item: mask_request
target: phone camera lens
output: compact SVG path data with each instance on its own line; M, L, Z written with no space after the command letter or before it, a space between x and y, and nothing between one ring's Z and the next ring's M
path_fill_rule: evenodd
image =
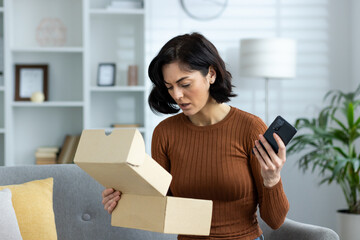
M280 127L281 126L284 124L284 121L280 119L279 120L278 118L277 123L276 125Z

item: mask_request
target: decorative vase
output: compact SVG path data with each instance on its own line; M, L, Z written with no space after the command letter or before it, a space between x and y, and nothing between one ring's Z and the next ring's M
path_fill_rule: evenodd
M34 92L31 96L30 100L33 102L37 103L41 103L44 102L45 98L44 93L40 92Z
M359 239L360 235L360 214L350 213L347 212L347 210L338 210L337 213L337 217L338 233L340 237L341 240L350 240Z
M64 46L66 42L66 34L67 30L65 26L61 20L57 18L43 18L40 22L36 30L36 39L39 45L43 47L49 47Z
M131 65L129 66L128 67L128 86L134 86L138 85L138 69L137 65Z

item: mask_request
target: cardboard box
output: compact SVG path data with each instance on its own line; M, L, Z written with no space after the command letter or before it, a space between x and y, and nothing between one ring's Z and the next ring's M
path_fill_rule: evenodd
M209 235L210 231L212 214L212 201L206 200L191 199L187 198L168 197L142 196L127 194L123 194L119 203L112 214L111 221L111 225L120 227L133 228L171 234L202 235Z
M210 231L212 214L212 201L172 197L165 197L169 188L172 176L155 161L145 153L145 146L141 134L135 129L115 129L110 135L106 136L104 130L84 130L82 134L74 160L75 163L106 188L113 188L119 190L123 193L121 199L112 214L111 223L114 226L132 228L171 234L202 235L209 235Z
M166 196L172 177L166 170L161 167L158 163L145 153L145 146L142 136L138 130L134 129L115 129L110 135L106 136L104 130L84 130L82 134L74 160L75 163L97 181L106 188L113 188L124 193L143 195L160 196Z
M114 129L111 134L107 135L105 134L105 130L99 129L95 129L91 130L83 130L79 143L76 154L78 161L90 163L127 163L136 166L138 166L142 164L145 158L145 144L141 134L137 129Z

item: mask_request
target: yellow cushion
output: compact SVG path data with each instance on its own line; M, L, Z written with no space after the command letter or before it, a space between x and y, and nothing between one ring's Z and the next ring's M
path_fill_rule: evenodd
M20 230L23 240L56 240L57 236L53 208L53 178L47 178L47 179L31 181L23 184L15 185L0 186L0 190L7 188L11 189L13 207L14 207Z

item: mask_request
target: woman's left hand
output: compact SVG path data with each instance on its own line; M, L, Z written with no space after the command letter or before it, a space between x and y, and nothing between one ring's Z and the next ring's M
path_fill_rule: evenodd
M282 168L286 161L286 149L285 145L279 136L274 132L273 136L279 148L277 155L270 145L263 136L264 135L259 135L260 140L263 145L268 153L267 154L257 139L255 142L256 148L253 149L254 153L258 160L260 164L261 168L261 174L263 178L265 187L271 187L277 184L280 180L280 173Z

